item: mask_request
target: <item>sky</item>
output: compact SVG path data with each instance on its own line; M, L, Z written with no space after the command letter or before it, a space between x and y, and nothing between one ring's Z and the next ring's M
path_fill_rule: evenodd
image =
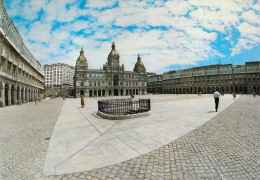
M22 36L25 43L31 52L41 64L64 63L75 66L82 45L90 68L102 68L107 61L107 57L111 49L112 42L115 42L116 48L120 55L120 64L124 64L125 70L133 70L139 53L148 72L160 73L172 70L215 64L243 64L248 61L260 61L260 3L256 0L153 0L57 0L5 0L8 14Z

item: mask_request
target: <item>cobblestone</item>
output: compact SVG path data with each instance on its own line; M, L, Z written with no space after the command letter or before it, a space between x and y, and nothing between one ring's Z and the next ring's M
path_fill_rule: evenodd
M260 135L260 97L242 96L237 101L206 123L198 128L173 142L147 154L138 157L115 165L91 171L65 175L44 177L42 173L44 160L48 145L48 142L43 139L50 136L63 101L56 100L54 104L50 102L43 112L38 112L28 105L31 109L30 114L16 116L26 119L22 122L13 119L8 115L15 116L11 111L5 116L0 115L1 121L0 129L3 134L1 133L0 149L4 164L1 168L2 179L89 179L256 179L260 177L259 159L260 143L259 139ZM46 116L36 120L35 117ZM2 122L3 117L6 117ZM48 113L46 111L53 111Z
M43 101L34 106L34 103L30 103L24 104L20 106L15 106L3 108L0 109L0 179L41 179L46 153L48 148L49 140L44 139L51 136L52 132L63 103L63 99L59 99L55 98L57 99Z

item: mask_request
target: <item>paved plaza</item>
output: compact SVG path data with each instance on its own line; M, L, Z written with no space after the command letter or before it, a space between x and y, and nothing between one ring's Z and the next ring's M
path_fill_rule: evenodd
M35 105L31 103L20 106L13 106L0 109L0 153L0 179L255 179L260 178L259 159L260 144L259 140L260 134L260 97L253 98L252 96L243 95L234 100L231 95L221 96L219 113L214 111L214 103L212 95L153 95L144 97L152 98L151 111L149 116L133 119L117 121L101 119L95 115L97 108L97 98L85 99L86 105L84 109L80 108L80 99L69 99L63 100L59 98L43 101Z

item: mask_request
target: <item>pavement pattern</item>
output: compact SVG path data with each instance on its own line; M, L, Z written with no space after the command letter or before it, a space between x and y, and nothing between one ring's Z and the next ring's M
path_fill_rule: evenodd
M124 120L109 120L103 119L95 115L97 111L97 100L100 98L88 98L84 100L86 104L85 108L80 108L80 102L79 98L67 100L64 104L61 111L52 134L45 161L44 172L45 175L58 175L76 173L98 169L126 161L153 151L179 138L195 129L208 121L234 102L231 95L222 96L220 105L218 112L214 111L214 101L212 95L205 95L201 96L195 95L172 95L148 96L137 96L136 98L145 98L149 97L151 100L151 110L148 116ZM116 98L124 98L120 96Z
M60 110L62 104L62 100L56 100L42 102L45 109L50 108L49 111L41 110L45 112L50 116L51 122L38 121L36 117L42 115L33 110L33 104L28 105L32 110L26 115L17 116L24 120L20 123L8 117L18 113L16 108L15 113L10 110L7 114L0 109L0 153L0 179L103 179L260 179L259 155L260 153L260 96L254 97L243 95L234 103L209 121L198 128L176 140L156 150L146 154L118 164L95 170L72 174L44 177L42 173L44 161L49 142L43 139L50 136ZM42 133L44 127L47 127L46 134ZM41 126L37 131L37 126Z
M0 108L0 180L4 179L10 180L35 179L39 179L43 173L43 168L49 142L51 135L64 102L62 99L56 98L52 100L44 100L36 104L32 103L28 103L17 106L11 106L3 108Z

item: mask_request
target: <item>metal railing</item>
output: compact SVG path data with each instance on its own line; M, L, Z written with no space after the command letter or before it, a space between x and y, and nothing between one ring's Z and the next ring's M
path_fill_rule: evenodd
M110 100L104 100L98 101L98 111L106 114L113 115L121 115L134 114L146 112L150 111L150 99L139 99L135 101L131 99L114 99Z

